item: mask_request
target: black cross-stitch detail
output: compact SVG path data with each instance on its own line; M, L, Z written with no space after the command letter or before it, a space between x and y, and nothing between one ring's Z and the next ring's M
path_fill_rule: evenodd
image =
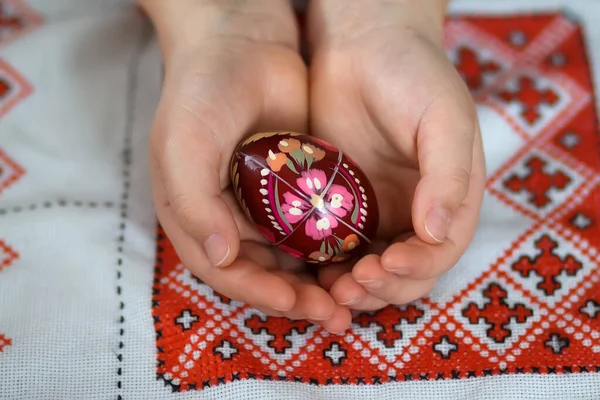
M331 365L335 367L336 366L341 366L344 361L347 360L347 351L337 342L332 342L329 347L322 350L322 354L323 358L328 359ZM330 355L334 348L334 346L337 350L335 351L340 351L344 354L340 357L339 357L337 361L333 361L335 360L327 354L329 353Z
M120 217L119 228L117 238L116 288L119 299L119 333L117 357L119 362L117 378L117 386L119 390L117 398L122 400L123 396L121 392L122 388L122 381L121 376L123 372L122 366L123 358L123 354L121 351L124 347L125 321L124 312L125 308L125 304L123 300L122 277L123 252L124 248L129 206L129 195L131 187L131 171L133 146L132 139L134 126L135 110L135 100L137 89L138 72L142 53L149 41L151 32L151 25L143 20L138 38L137 45L129 61L127 68L127 77L128 83L126 93L126 117L123 129L122 162L122 187L121 200L119 204L120 212Z
M562 354L564 349L568 348L570 344L570 341L568 337L563 337L557 333L553 333L548 336L546 340L543 341L544 346L550 350L554 354Z
M57 199L55 200L49 200L23 205L17 205L0 208L0 216L17 213L27 212L46 209L57 208L75 207L76 208L114 208L116 204L112 201L87 201L77 200Z
M453 355L451 354L458 351L458 344L451 341L448 335L443 335L438 342L434 342L432 345L432 349L435 353L440 355L443 359L448 359ZM449 345L453 346L447 350L449 351L446 353L442 351L437 349L438 346L443 343L444 342Z

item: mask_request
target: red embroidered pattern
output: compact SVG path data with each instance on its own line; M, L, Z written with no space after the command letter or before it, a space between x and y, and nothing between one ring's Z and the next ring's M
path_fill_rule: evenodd
M5 269L12 265L18 258L18 253L9 246L2 240L0 238L0 273ZM12 342L11 339L5 336L0 332L0 354L5 349L10 346Z
M33 90L31 86L20 74L4 61L0 59L0 117L4 116L6 113L22 100L31 94Z
M0 4L0 45L4 45L29 32L41 25L42 19L40 15L30 8L22 0L2 0ZM0 58L0 117L4 116L8 111L32 92L32 88L29 84L20 74ZM0 195L10 186L16 182L25 174L25 170L4 151L4 149L0 148ZM18 257L18 253L9 246L4 240L0 237L0 272L11 265ZM0 353L13 343L11 339L0 333Z
M8 267L18 258L18 254L2 240L0 238L0 273L4 269Z
M21 178L25 171L0 148L0 194L7 188Z
M43 20L41 16L27 5L23 0L3 0L0 4L0 44L6 44L32 31L37 28L42 24Z
M476 101L512 128L501 138L509 151L494 153L487 190L500 219L510 221L508 227L491 227L493 234L482 228L480 243L491 247L489 252L480 251L481 265L460 272L465 284L443 298L429 297L403 307L391 307L357 316L345 336L334 336L304 321L269 318L243 304L222 297L191 275L180 263L171 244L159 228L153 302L153 313L157 338L157 375L175 390L193 390L243 379L283 380L317 384L372 384L408 380L460 379L503 374L532 374L600 372L600 234L599 227L600 167L597 151L597 123L590 71L581 27L559 13L508 17L460 17L448 19L445 40L448 53L472 91Z

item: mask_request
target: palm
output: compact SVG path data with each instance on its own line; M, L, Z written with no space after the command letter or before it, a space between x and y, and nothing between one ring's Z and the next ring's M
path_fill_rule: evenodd
M377 195L380 209L380 226L378 234L380 239L390 240L412 229L411 216L412 201L420 175L417 159L417 131L420 117L433 101L436 93L432 90L423 91L423 87L432 88L441 77L437 70L443 70L448 67L447 62L437 66L430 74L424 74L425 68L421 65L415 65L414 58L420 59L420 63L430 62L430 66L435 65L432 55L413 44L406 48L398 48L397 41L386 47L386 37L374 36L348 43L341 49L324 51L316 55L312 67L312 133L331 142L351 156L361 167L369 177ZM375 47L371 42L379 43Z
M230 189L229 160L238 143L246 136L257 131L280 130L306 131L307 109L306 68L297 52L288 47L269 43L264 44L225 38L205 43L188 57L182 57L167 69L163 97L156 118L152 141L153 186L159 219L182 261L197 276L218 292L233 299L243 301L271 315L319 320L323 326L334 331L344 329L349 322L350 313L342 307L336 307L330 295L307 277L292 272L301 264L277 249L272 249L242 213ZM227 267L217 268L202 246L204 230L228 234L232 251L227 251Z
M484 183L483 157L472 100L460 77L440 47L433 42L407 33L402 29L392 27L373 31L330 47L324 46L315 53L311 67L311 132L339 147L358 163L370 179L376 193L380 212L378 236L371 247L371 254L355 263L321 270L319 281L340 304L348 304L357 309L374 309L415 300L431 290L439 274L453 265L470 241L475 229ZM424 224L425 214L437 199L452 198L456 209L451 230L442 245ZM443 225L433 225L438 233ZM472 160L475 169L466 166Z

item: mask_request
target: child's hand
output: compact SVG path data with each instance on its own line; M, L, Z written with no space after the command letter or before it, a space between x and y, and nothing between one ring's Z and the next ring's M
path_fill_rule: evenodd
M313 0L310 11L311 47L311 114L312 132L345 150L366 172L375 188L380 209L379 243L373 245L374 254L365 257L353 265L330 267L321 270L320 280L325 288L330 288L335 301L355 309L377 309L389 304L407 303L425 295L432 289L438 276L456 263L471 241L477 224L485 183L484 159L476 112L470 94L442 48L442 27L446 1L376 0Z
M157 28L165 63L165 82L151 137L150 158L155 205L159 219L185 266L216 291L235 300L245 302L270 315L314 320L333 332L344 330L350 322L350 313L346 308L336 305L330 295L310 279L279 270L278 265L293 266L294 261L280 252L272 250L241 212L229 187L229 160L238 142L249 133L268 130L283 130L306 131L307 111L307 75L305 66L298 53L298 35L294 15L287 0L268 0L241 2L222 0L140 0Z

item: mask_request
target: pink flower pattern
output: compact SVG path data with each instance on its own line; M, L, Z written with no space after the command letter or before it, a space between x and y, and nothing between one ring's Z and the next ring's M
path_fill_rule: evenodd
M314 211L305 223L305 233L315 240L321 240L332 235L333 230L338 226L338 221L332 214L338 217L343 217L352 209L354 198L346 188L340 185L333 184L327 189L327 177L324 171L316 169L301 172L301 177L297 179L297 185L310 200L287 191L283 196L285 203L281 208L287 220L293 224L302 221L308 212L314 209Z

